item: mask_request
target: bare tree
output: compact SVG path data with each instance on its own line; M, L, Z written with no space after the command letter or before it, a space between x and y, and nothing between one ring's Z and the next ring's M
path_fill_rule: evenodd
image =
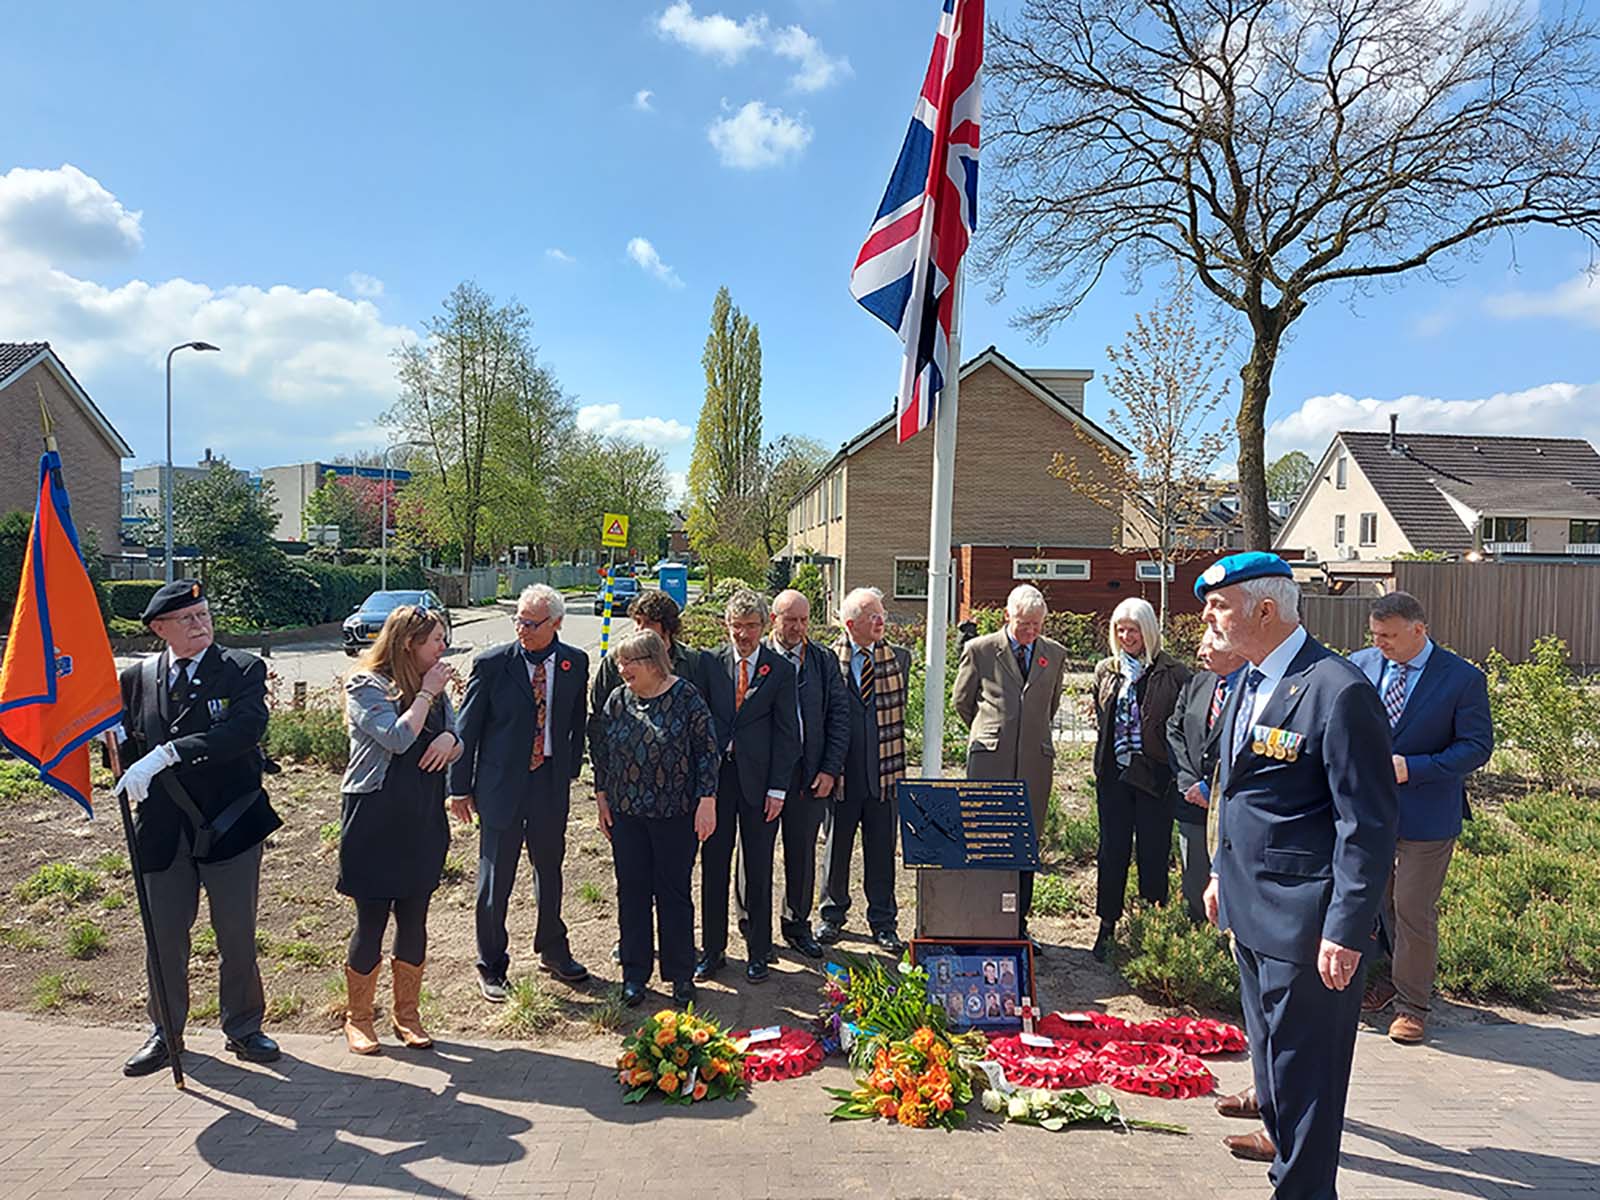
M754 514L757 535L769 561L786 541L789 507L801 489L809 483L830 457L828 449L816 439L801 435L783 435L765 446L761 453L759 487L753 498Z
M1252 336L1236 421L1245 537L1254 548L1270 545L1264 457L1264 421L1273 372L1285 335L1319 293L1339 284L1359 287L1419 268L1443 275L1450 251L1479 251L1492 235L1536 224L1567 228L1600 246L1600 123L1595 120L1597 30L1580 17L1561 12L1544 21L1522 0L1024 0L1012 27L991 26L986 130L1000 182L989 191L989 237L982 264L1001 283L1014 265L1032 282L1056 281L1056 297L1024 314L1023 324L1040 334L1075 310L1106 270L1122 266L1136 284L1143 266L1180 261L1220 303L1241 313Z
M1146 315L1139 315L1121 348L1107 347L1110 366L1105 385L1115 403L1106 421L1133 453L1130 458L1074 427L1078 453L1056 452L1049 471L1075 491L1119 517L1122 527L1119 550L1150 555L1160 566L1160 619L1165 625L1172 565L1205 551L1206 518L1221 488L1212 471L1228 445L1228 425L1216 412L1227 398L1229 379L1214 385L1212 378L1228 351L1221 337L1202 337L1192 320L1192 294L1186 286ZM1093 468L1085 468L1079 455L1092 455Z

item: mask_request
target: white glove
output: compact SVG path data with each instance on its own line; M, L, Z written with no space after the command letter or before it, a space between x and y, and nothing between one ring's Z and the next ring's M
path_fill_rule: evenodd
M141 804L147 798L152 781L162 771L179 763L179 756L169 743L162 743L129 766L113 789L114 794L126 793L135 803Z

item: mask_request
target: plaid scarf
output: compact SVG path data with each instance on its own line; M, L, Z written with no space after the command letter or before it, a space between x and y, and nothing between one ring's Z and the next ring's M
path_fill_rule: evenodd
M904 721L907 692L907 681L889 644L881 640L872 647L874 708L878 735L878 753L881 799L894 797L895 786L906 774L906 749L904 735ZM853 686L852 661L854 646L846 634L835 646L847 682ZM842 799L842 779L838 792Z

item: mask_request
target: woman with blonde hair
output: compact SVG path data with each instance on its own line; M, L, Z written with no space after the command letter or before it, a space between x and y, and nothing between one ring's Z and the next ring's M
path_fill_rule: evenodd
M462 754L453 709L444 691L456 674L443 659L446 648L444 624L437 616L410 604L394 608L371 647L362 654L346 684L350 755L343 781L338 891L354 899L357 919L346 960L348 1003L345 1032L351 1053L372 1054L380 1049L374 1022L374 1003L384 935L391 912L396 926L391 962L394 1030L407 1047L426 1049L433 1044L420 1019L420 991L426 947L426 919L432 893L438 887L450 839L445 807L445 768Z
M1165 904L1169 891L1168 875L1173 821L1174 778L1169 763L1165 727L1191 671L1161 648L1161 629L1154 608L1144 599L1129 597L1114 609L1109 629L1110 655L1095 666L1093 696L1098 732L1094 761L1099 835L1096 909L1101 923L1092 956L1105 962L1113 943L1115 925L1122 915L1128 872L1137 845L1138 894L1145 900Z

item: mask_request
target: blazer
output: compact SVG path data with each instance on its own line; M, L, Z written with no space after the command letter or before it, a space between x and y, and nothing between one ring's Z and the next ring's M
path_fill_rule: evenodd
M1467 809L1465 778L1488 762L1494 747L1494 733L1485 674L1479 668L1436 643L1396 725L1392 729L1393 752L1406 759L1408 782L1398 785L1399 837L1408 840L1445 840L1459 836ZM1351 660L1376 688L1380 687L1385 660L1375 646L1353 653Z
M1191 675L1189 668L1163 650L1156 655L1134 686L1140 709L1141 753L1154 769L1154 778L1164 791L1172 783L1167 736L1167 723L1178 702L1179 694ZM1113 756L1115 708L1124 682L1120 657L1110 656L1097 663L1093 678L1093 693L1098 729L1094 763L1097 778L1117 778L1119 770Z
M533 739L534 696L520 644L514 641L485 650L473 661L457 726L464 752L449 769L449 792L453 795L473 795L482 825L504 829L514 822L527 788ZM552 740L551 764L556 793L564 802L570 797L570 783L579 776L583 760L586 729L585 713L588 688L588 658L582 650L558 641L548 663L554 671L552 701L546 713Z
M395 756L406 754L421 733L403 728L397 723L408 705L402 708L393 692L393 682L378 673L358 671L347 680L345 713L349 736L349 758L340 788L343 794L364 794L379 791L384 784L389 764ZM442 715L444 731L456 733L456 717L448 695L440 694L436 700Z
M839 657L841 649L850 645L847 634L829 649L839 662L846 690L849 738L841 787L836 787L831 798L837 803L848 799L861 798L875 801L896 800L895 796L882 796L882 772L880 768L880 734L875 703L871 709L862 701L849 667ZM909 696L911 673L911 655L909 649L885 641L881 643L894 659ZM904 738L904 718L898 734Z
M200 861L217 863L257 846L282 824L262 788L263 756L260 745L268 724L265 663L253 654L213 644L198 660L185 695L168 704L164 677L169 655L156 653L120 672L125 738L122 748L123 763L129 763L168 741L181 760L157 776L145 801L138 806L134 824L140 869L147 873L168 869L176 858L181 830L187 830L193 847L194 825L170 796L164 782L170 774L182 786L208 823L246 795L255 797Z
M1175 707L1167 723L1167 742L1170 763L1176 783L1175 818L1184 823L1205 825L1209 809L1188 802L1183 795L1196 783L1203 783L1209 791L1216 770L1225 714L1221 712L1208 732L1206 724L1218 677L1213 671L1203 670L1194 674L1181 690Z
M735 707L737 657L730 641L700 653L698 687L711 712L718 749L735 767L743 802L760 806L769 791L788 792L801 754L795 673L791 664L763 641L757 652L754 677L750 679L743 706Z
M807 639L797 680L798 702L800 717L801 750L798 766L805 788L809 787L819 773L826 773L838 779L843 773L850 734L850 722L848 689L835 651L825 644ZM768 642L774 653L782 657L782 650Z
M1026 781L1035 828L1042 828L1053 780L1055 753L1051 728L1061 701L1065 674L1065 649L1060 643L1042 636L1034 643L1029 674L1025 682L1004 629L995 633L970 639L963 645L952 694L955 711L969 728L967 775L969 779Z
M1347 949L1367 950L1394 860L1398 810L1388 723L1376 691L1354 665L1308 637L1253 725L1292 732L1304 739L1293 762L1256 753L1251 738L1232 762L1225 741L1217 791L1220 796L1219 841L1211 872L1219 881L1219 924L1252 951L1285 961L1313 965L1323 937ZM1233 728L1244 687L1236 688L1223 713L1224 739Z

